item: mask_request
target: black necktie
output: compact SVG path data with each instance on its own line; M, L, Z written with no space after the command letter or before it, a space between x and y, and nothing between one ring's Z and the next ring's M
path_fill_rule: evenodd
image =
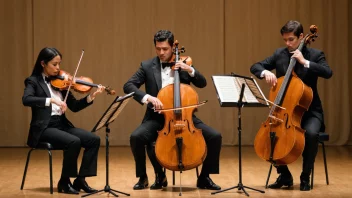
M50 84L51 79L49 77L45 76L45 81Z
M174 66L174 63L170 62L172 63L161 63L163 69L165 69L165 67L170 67Z

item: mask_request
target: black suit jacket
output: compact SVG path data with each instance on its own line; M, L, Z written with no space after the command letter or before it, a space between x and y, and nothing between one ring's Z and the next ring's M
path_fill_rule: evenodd
M305 58L311 62L309 68L306 68L297 61L294 69L299 78L308 86L312 88L313 94L313 99L308 111L319 119L324 123L323 112L321 101L318 93L317 86L318 77L322 77L327 79L332 76L332 71L326 61L325 56L323 52L319 50L311 48L303 47L302 53ZM273 55L260 62L254 64L250 69L251 73L261 79L260 75L263 70L271 70L276 69L276 75L278 78L284 76L288 68L291 56L287 48L280 48L275 51Z
M153 58L142 62L138 70L125 84L123 88L125 93L135 92L134 99L138 102L142 104L141 101L146 94L156 97L159 91L162 87L161 72L161 67L160 60L157 56ZM196 87L201 88L205 87L207 83L205 78L201 73L195 69L195 74L193 78L185 71L180 71L180 79L181 83L188 84L193 83ZM151 109L147 108L143 121L143 122L150 119L160 119L164 116L162 114L156 113ZM138 89L145 83L145 92Z
M46 98L51 98L50 92L41 74L39 75L33 75L25 79L25 85L24 94L22 100L24 106L30 106L32 110L32 116L27 143L30 147L34 147L38 144L41 134L47 127L50 121L52 109L52 106L45 106ZM74 97L70 91L66 102L69 109L74 112L77 112L92 104L93 102L87 104L87 98L85 97L79 100ZM63 119L69 126L74 127L70 121L66 117L63 113ZM61 91L62 95L65 96L68 91Z

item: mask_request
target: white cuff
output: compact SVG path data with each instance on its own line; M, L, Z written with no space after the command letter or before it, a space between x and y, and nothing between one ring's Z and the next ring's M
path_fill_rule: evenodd
M267 70L263 70L260 75L261 78L263 78L265 73Z
M309 68L310 66L310 61L306 60L305 65L304 63L304 67Z
M94 99L95 98L92 98L90 94L87 96L87 103L91 103Z
M191 66L192 72L190 73L188 72L191 77L194 77L195 73L195 69L192 67Z
M45 106L50 106L50 102L51 98L46 98Z
M141 102L147 104L148 103L147 99L148 99L150 95L148 94L147 94L142 98Z

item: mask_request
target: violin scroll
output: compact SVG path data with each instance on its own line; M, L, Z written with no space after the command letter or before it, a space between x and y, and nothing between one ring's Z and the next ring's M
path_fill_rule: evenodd
M115 95L116 91L115 93L115 90L111 89L108 85L106 88L105 86L105 92L106 90L107 94L111 95Z

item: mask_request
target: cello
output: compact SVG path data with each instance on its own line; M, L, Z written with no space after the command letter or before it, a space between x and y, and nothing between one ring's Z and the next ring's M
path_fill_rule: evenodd
M196 109L198 102L198 93L189 85L180 83L179 70L174 70L174 84L167 85L159 91L157 98L163 103L164 109L173 109L170 111L160 111L164 116L165 119L164 126L158 133L158 137L155 144L155 151L158 162L164 167L170 170L183 172L183 171L195 168L202 164L206 156L207 151L205 141L201 129L198 129L194 126L192 118L193 113ZM178 41L176 40L174 44L174 61L184 61L190 65L191 63L191 58L186 56L181 58L179 54L184 52L184 48L178 49Z
M304 150L305 142L305 130L301 128L301 120L304 113L308 110L313 98L313 93L311 88L303 83L302 81L293 70L296 63L296 58L291 57L289 65L285 76L278 78L275 86L271 87L269 95L269 101L274 101L267 119L261 126L256 135L254 143L255 152L260 158L269 162L275 165L287 165L297 160ZM317 36L317 26L311 24L310 29L311 33L307 34L302 40L298 48L301 52L304 46L314 40Z

